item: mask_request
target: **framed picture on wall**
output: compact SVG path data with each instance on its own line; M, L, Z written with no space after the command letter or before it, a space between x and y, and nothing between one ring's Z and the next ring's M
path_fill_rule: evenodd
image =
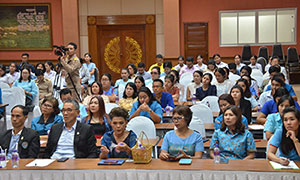
M50 3L40 4L18 4L15 3L11 4L0 4L0 50L52 50L52 42L51 19L51 8Z

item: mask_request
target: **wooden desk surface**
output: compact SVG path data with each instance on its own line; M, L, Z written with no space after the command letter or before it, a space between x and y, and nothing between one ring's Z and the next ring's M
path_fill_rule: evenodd
M131 162L126 162L122 165L119 166L113 165L98 166L99 159L70 159L63 163L55 162L46 167L26 167L25 165L34 160L32 159L21 159L19 164L19 168L15 169L11 169L11 161L9 161L6 168L3 168L3 170L7 169L12 170L65 170L95 169L134 169L165 170L213 170L236 171L246 171L269 172L289 172L300 173L300 170L274 170L267 160L229 160L228 164L215 164L212 159L193 159L192 165L181 165L177 162L171 162L163 161L159 159L154 159L148 164L135 164ZM295 163L300 167L300 160Z
M166 115L166 113L163 113L163 118L172 118L172 112L170 112L170 115ZM258 117L259 113L260 112L252 112L252 118L256 118L255 119ZM213 118L215 118L219 116L219 112L213 112Z

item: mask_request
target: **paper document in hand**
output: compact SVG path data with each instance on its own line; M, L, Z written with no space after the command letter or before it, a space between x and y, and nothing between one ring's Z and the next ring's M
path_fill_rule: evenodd
M251 124L250 126L249 124L249 129L258 130L263 130L264 128L264 126L263 125L255 124Z
M299 169L299 168L295 163L294 161L290 161L289 165L287 166L282 165L279 163L273 161L269 161L271 165L274 169Z
M26 165L26 167L45 167L49 165L50 164L56 160L54 159L35 159L35 160Z

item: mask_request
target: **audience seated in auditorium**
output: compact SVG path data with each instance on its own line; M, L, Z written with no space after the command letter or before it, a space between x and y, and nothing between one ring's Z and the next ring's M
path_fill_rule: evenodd
M208 72L206 73L212 73L210 74L214 75L214 73L217 68L216 64L215 66L215 61L212 59L211 58L208 62L207 68L204 70L204 73Z
M100 139L104 134L104 133L109 131L111 130L110 121L110 120L105 110L105 105L102 97L98 95L94 95L90 100L88 106L89 107L88 111L88 115L85 120L86 124L87 123L94 127L93 128L96 139Z
M109 101L111 102L115 102L116 95L117 93L112 83L112 76L108 73L104 73L101 77L101 83L103 91L103 95L105 95L109 97Z
M134 78L138 76L136 74L137 72L137 67L133 64L129 64L128 63L127 68L129 71L129 76L131 80L132 80L136 79Z
M283 111L286 107L295 106L294 101L289 95L284 95L279 99L277 103L277 107L278 111L275 113L269 114L267 117L267 119L264 127L264 131L266 135L268 141L275 132L277 130L282 128L282 120L281 118L283 114L282 113Z
M258 107L258 103L254 97L252 95L250 91L249 84L247 80L242 78L238 80L237 79L236 85L238 85L243 89L244 99L249 101L251 103L251 107L252 111L257 111Z
M33 118L31 128L39 133L39 135L46 135L49 133L48 132L54 124L63 122L63 117L60 115L59 114L60 110L58 106L58 100L53 97L45 97L41 103L41 111L42 115L37 117L35 117Z
M187 91L186 98L188 100L192 100L193 96L195 96L196 93L196 89L201 87L202 85L202 79L203 75L202 71L198 70L196 70L193 74L193 81L187 86L187 90L185 91Z
M172 95L171 94L167 92L162 92L164 91L163 82L161 79L155 79L153 83L153 88L154 94L153 92L154 97L160 104L164 111L166 111L166 107L168 106L172 108L173 109L175 107Z
M268 91L262 93L259 98L259 103L261 106L265 106L263 105L268 101L273 99L273 96L276 90L281 87L284 87L284 83L281 78L277 77L273 77L271 81L271 89Z
M266 88L269 84L270 86L271 79L273 79L274 75L278 73L280 73L280 68L277 66L271 66L268 71L269 73L269 78L264 79L262 84L259 89L260 93L264 93L262 92L266 91Z
M170 74L171 69L172 71L172 67L173 67L171 62L169 61L165 61L167 62L164 62L163 66L164 70L165 71L160 74L160 78L163 78Z
M208 96L217 96L217 89L215 85L211 85L211 82L213 77L210 73L206 73L203 75L202 82L202 86L196 89L196 98L201 101L203 99Z
M139 91L141 87L145 87L145 81L143 77L144 76L137 76L134 81L135 84L137 89L137 93Z
M196 62L198 63L193 66L202 72L207 68L207 65L203 63L203 56L200 54L199 53L196 57Z
M84 54L84 58L85 64L84 62L83 66L86 66L89 71L89 77L88 84L91 85L95 80L95 75L96 67L95 63L92 62L92 59L91 54L87 53Z
M100 158L131 158L131 149L136 143L137 138L136 134L132 131L128 131L126 130L126 126L128 122L128 112L124 109L120 107L115 107L117 108L113 108L109 114L111 121L112 131L108 132L105 133L101 141Z
M184 85L180 84L179 82L180 78L179 76L179 72L175 70L171 70L170 74L174 76L175 78L174 82L175 81L174 87L175 86L179 88L179 95L182 96L184 95L185 89Z
M286 69L284 68L286 67L280 66L279 61L279 57L277 56L273 56L271 59L271 60L270 64L266 65L265 70L266 68L266 72L268 72L268 70L270 67L271 66L279 66L280 68L280 72L284 74L285 78L285 82L288 83L289 83L289 82ZM266 74L265 78L268 78L269 77L267 73Z
M238 80L239 78L240 80L240 76L237 74L236 65L236 64L232 62L228 64L229 73L228 78L228 79L234 82Z
M292 107L288 107L283 110L282 117L283 124L282 128L278 129L272 137L267 154L268 159L272 161L274 161L286 166L289 165L289 161L300 161L300 142L299 144L300 134L299 128L300 120L300 113L296 108ZM279 156L278 158L275 154L278 149L279 149Z
M246 76L247 76L251 78L251 81L250 90L252 92L251 88L252 89L254 89L256 93L257 96L259 93L259 87L256 80L252 78L251 77L252 70L249 66L245 65L247 66L243 66L241 69L240 75L241 77ZM250 81L250 80L249 80L247 79L249 83Z
M144 116L151 119L154 123L160 123L162 120L163 115L163 111L161 105L157 102L155 98L151 92L147 87L141 87L140 91L138 93L138 101L134 103L132 108L130 112L130 119L131 119L138 116Z
M258 95L255 89L249 85L254 84L251 82L255 82L254 78L253 80L249 75L244 75L242 76L241 77L241 78L246 80L249 86L249 89L253 98L256 99L258 98Z
M217 82L216 81L215 85L217 89L217 96L221 96L220 95L228 93L233 86L235 84L230 81L225 81L227 80L226 77L226 73L224 69L222 68L218 68L215 72L215 74L214 72Z
M88 107L88 105L90 101L90 100L93 96L97 96L97 95L102 97L104 102L104 103L108 103L110 102L108 96L104 95L103 92L102 86L100 82L96 81L92 83L91 86L91 95L86 96L82 103L84 105Z
M154 66L155 67L159 67L160 71L160 73L164 72L163 63L164 60L162 55L161 54L157 54L156 57L156 63L150 66L149 70L147 71L150 71L150 73Z
M15 81L18 79L19 79L20 75L18 67L16 62L11 62L9 66L9 73L12 77L14 82Z
M54 67L52 62L50 61L46 61L45 64L45 70L44 77L50 80L51 80L52 84L53 84L56 73L54 70Z
M23 53L21 56L21 62L18 67L19 70L22 70L23 69L25 65L29 66L31 72L34 72L35 69L33 65L31 63L30 65L28 61L29 59L29 54L27 53Z
M221 57L220 54L215 54L214 53L213 58L218 69L219 68L227 67L229 66L225 63L221 61Z
M181 68L180 71L179 75L181 76L185 73L194 73L197 69L198 68L194 67L194 58L192 57L187 57L186 60L186 67Z
M174 67L179 73L181 69L182 68L186 67L186 65L184 63L184 57L183 56L179 56L178 59L178 64L175 66Z
M133 103L137 101L137 88L135 84L131 82L127 83L127 84L125 88L125 90L123 94L123 98L119 100L119 106L123 108L124 109L125 109L129 112L130 112L133 106Z
M160 78L160 72L161 74L160 69L159 67L153 67L151 71L151 79L149 79L145 81L146 87L147 87L149 88L151 92L153 92L152 85L153 85L153 81Z
M254 159L256 150L255 142L252 133L246 129L244 124L242 122L242 117L241 112L239 108L235 106L228 106L224 111L222 124L220 129L215 131L212 137L210 144L210 157L214 159L214 146L218 145L220 152L220 157L230 159Z
M81 58L80 59L81 66L79 71L79 75L81 82L81 98L84 99L87 94L86 90L87 92L89 85L89 83L90 73L88 68L85 64L84 62L85 60Z
M8 130L4 132L0 132L0 145L3 149L7 149L7 159L11 159L13 150L17 150L20 158L37 158L40 150L40 139L38 133L30 128L25 128L24 123L28 116L28 108L24 106L20 105L17 105L12 108L11 113L11 121L13 129Z
M146 67L144 63L142 62L141 61L138 65L137 71L136 75L138 76L142 76L143 77L145 81L149 79L151 79L151 74L149 72L145 71L145 67Z
M5 83L7 84L11 87L14 81L13 77L9 74L11 73L6 73L6 66L5 66L1 64L0 65L0 82Z
M94 158L98 157L97 153L96 140L94 136L94 131L92 126L90 125L79 122L76 118L79 114L80 110L79 109L79 105L77 101L69 99L70 100L66 100L61 111L63 112L64 122L53 125L49 133L47 145L45 151L45 157L53 159L70 158Z
M214 129L217 130L221 128L221 126L223 119L223 114L226 108L230 106L231 105L235 105L235 104L234 100L230 94L224 94L220 96L218 100L219 108L220 109L219 116L215 118L214 123ZM247 118L242 115L242 122L244 125L247 130L248 128L248 122Z
M129 79L129 70L126 68L122 68L121 73L121 79L118 79L115 84L115 88L118 89L118 93L120 93L117 95L123 94L124 88L121 89L120 87L123 86L121 87L125 87L128 82L133 82L133 79Z
M28 66L23 66L25 67L21 70L21 74L19 80L15 81L13 85L13 87L18 87L23 88L26 96L25 104L26 106L30 106L34 105L32 103L34 99L38 94L38 88L34 80L31 80L30 75L30 70Z
M241 70L242 67L246 65L243 63L241 63L241 56L238 54L237 53L234 57L234 63L236 64L237 74L240 74Z
M250 60L250 62L249 67L253 69L258 69L262 74L263 72L261 64L257 63L257 56L255 55L251 55Z
M161 152L159 156L161 160L169 160L172 156L176 160L183 158L202 158L203 153L204 149L203 141L200 133L194 131L189 128L189 125L192 119L192 112L188 106L178 105L180 106L175 107L173 111L173 115L172 119L177 130L168 131L164 137L163 142L161 148Z
M172 75L170 74L165 77L165 82L164 86L165 92L170 93L172 96L174 102L178 102L179 98L179 88L175 86L175 77Z

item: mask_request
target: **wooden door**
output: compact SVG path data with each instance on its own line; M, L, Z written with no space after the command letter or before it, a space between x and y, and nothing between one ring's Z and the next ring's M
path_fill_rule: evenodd
M208 60L208 23L204 22L205 23L200 22L202 23L184 23L184 43L185 57L192 56L194 57L194 63L196 63L196 56L200 53L203 57L206 64Z
M125 67L129 64L133 64L137 65L145 56L145 31L144 25L119 25L115 26L102 26L99 30L100 36L99 34L100 40L100 65L99 69L101 74L106 73L110 73L112 76L114 81L120 78L121 69Z

